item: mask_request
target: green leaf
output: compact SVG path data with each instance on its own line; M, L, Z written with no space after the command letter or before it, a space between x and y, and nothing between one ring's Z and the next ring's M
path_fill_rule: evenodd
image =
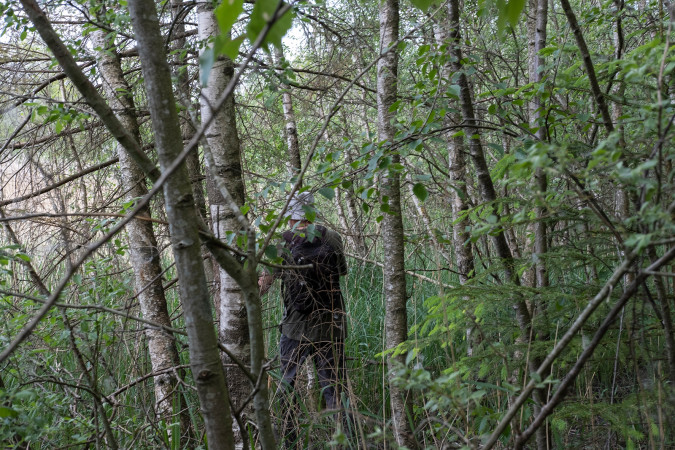
M525 4L525 0L510 0L506 6L506 10L505 12L507 20L512 27L516 25L519 19L520 15L524 8Z
M504 0L497 0L496 4L498 11L497 26L499 35L502 35L507 25L514 27L517 23L525 4L525 0L509 0L508 3Z
M220 30L223 35L228 35L231 29L239 15L243 10L243 0L224 0L214 11Z
M30 256L27 255L22 253L18 253L17 252L16 257L26 262L30 262L31 260Z
M203 51L199 58L200 76L200 80L202 87L207 86L210 72L215 61L215 52L213 47L210 47Z
M459 85L454 84L447 87L447 94L452 97L459 98L460 96L460 89L461 89Z
M20 414L16 411L8 407L0 406L0 418L13 418L18 416Z
M36 398L38 396L37 395L34 391L30 390L23 390L15 394L15 398L18 400L23 401L30 401Z
M428 192L425 186L421 183L416 183L413 187L413 192L416 197L421 201L424 202L428 196Z
M279 0L257 0L251 14L249 23L247 27L247 35L250 41L254 42L265 27L273 18L279 4ZM284 13L271 27L262 45L265 49L269 43L281 48L281 39L292 25L293 15L290 10Z
M308 205L303 205L302 208L305 214L306 219L310 222L314 222L316 218L316 212L314 208Z
M268 245L265 250L265 255L270 259L276 259L278 255L277 249L276 245Z
M334 199L335 195L335 192L333 188L327 187L325 187L318 190L318 193L330 200Z
M234 39L230 40L223 44L221 49L221 53L227 55L232 61L238 56L240 48L246 36L242 35Z

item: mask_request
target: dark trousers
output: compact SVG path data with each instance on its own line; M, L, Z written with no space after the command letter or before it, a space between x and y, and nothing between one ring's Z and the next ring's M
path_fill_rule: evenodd
M299 341L281 335L280 348L281 370L282 378L277 394L280 399L282 421L280 433L286 448L299 448L297 433L297 422L300 415L294 393L294 388L298 370L307 358L311 358L316 366L319 384L328 409L338 409L340 405L340 399L341 387L345 380L345 365L344 342L321 342Z

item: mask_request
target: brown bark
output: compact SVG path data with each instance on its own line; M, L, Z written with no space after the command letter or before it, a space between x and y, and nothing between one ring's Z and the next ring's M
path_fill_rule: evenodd
M143 317L171 328L171 322L162 285L160 257L151 221L141 219L151 217L150 207L144 207L138 214L139 219L132 220L126 226L129 242L129 253L134 275L134 281ZM163 373L154 378L155 404L155 413L167 424L174 423L173 406L179 405L178 410L183 411L180 415L180 437L171 435L171 439L181 439L182 445L188 445L187 439L190 427L190 418L183 406L183 398L177 389L178 381L175 374L163 370L180 364L179 356L173 338L160 330L148 329L144 332L148 340L148 350L153 372ZM104 31L96 31L93 36L95 46L99 48L97 52L97 62L102 76L107 97L118 113L119 120L138 142L140 142L139 127L134 113L135 109L131 90L124 77L120 62L114 51L114 46L106 40ZM118 145L117 150L121 171L122 185L126 193L127 201L147 195L144 174L122 146Z
M216 334L213 326L211 302L209 297L201 254L198 230L198 213L195 207L191 184L186 168L183 163L164 184L164 195L177 273L180 280L180 297L184 312L190 351L190 362L200 402L210 448L232 449L234 443L229 404L229 397L219 353ZM134 0L128 3L141 62L161 169L166 170L183 150L178 117L171 85L171 77L160 33L158 16L154 3L149 0Z

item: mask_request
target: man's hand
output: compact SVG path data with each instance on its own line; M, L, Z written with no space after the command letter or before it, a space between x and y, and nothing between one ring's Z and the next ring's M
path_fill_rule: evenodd
M273 283L274 279L273 275L267 272L263 272L258 278L259 292L260 296L265 295L268 291Z

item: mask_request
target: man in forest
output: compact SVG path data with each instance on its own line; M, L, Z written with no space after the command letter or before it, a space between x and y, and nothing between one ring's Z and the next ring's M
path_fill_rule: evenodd
M284 307L284 313L280 328L280 354L282 379L277 393L280 397L282 416L281 433L286 448L298 446L297 430L293 422L298 415L293 390L298 370L306 359L311 358L316 366L320 386L328 409L338 409L340 405L340 395L345 377L344 343L346 336L345 308L338 278L347 273L347 269L342 240L339 234L320 225L314 225L310 219L316 216L313 194L305 192L296 195L290 200L287 215L291 229L283 233L283 240L279 247L284 265L290 268L263 274L259 279L259 284L261 295L267 292L275 278L281 278Z

